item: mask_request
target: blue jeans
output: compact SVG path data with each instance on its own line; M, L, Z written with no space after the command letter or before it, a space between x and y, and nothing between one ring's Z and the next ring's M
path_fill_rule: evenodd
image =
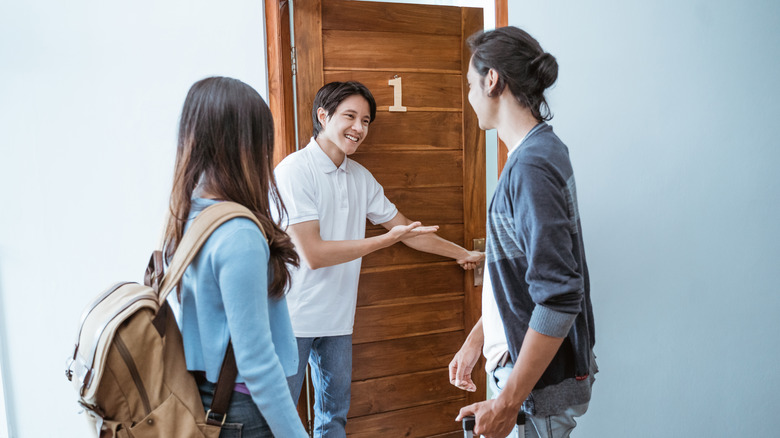
M288 377L288 384L294 400L298 401L305 376L307 360L311 368L312 379L315 400L314 409L315 414L313 436L317 438L346 438L345 428L350 401L350 394L352 359L352 335L310 338L297 338L299 361L299 367L296 375Z
M581 416L587 411L588 403L571 406L561 414L541 417L533 417L526 414L526 421L523 435L519 436L517 428L506 438L568 438L577 424L574 418ZM496 368L491 374L489 381L493 394L493 398L497 397L500 392L504 387L513 369L513 364L511 361L504 366Z
M258 409L251 396L249 395L234 391L228 409L226 421L222 427L219 438L272 438L274 437L266 421ZM199 389L204 408L207 413L211 405L214 393L214 384L209 382L204 382L199 384Z

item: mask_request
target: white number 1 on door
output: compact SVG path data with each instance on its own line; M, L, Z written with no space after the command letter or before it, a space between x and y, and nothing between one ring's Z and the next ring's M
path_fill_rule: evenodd
M402 106L402 78L396 75L394 79L389 80L388 84L394 88L394 101L393 106L389 107L389 112L406 112L407 108L404 106Z

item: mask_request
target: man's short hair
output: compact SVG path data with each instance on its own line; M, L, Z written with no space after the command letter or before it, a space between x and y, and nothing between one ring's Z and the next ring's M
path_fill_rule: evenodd
M339 105L347 98L354 95L359 95L363 97L368 101L370 109L370 122L374 121L376 114L376 103L373 96L366 86L359 82L352 81L346 82L330 82L319 89L315 97L312 110L313 132L313 137L317 138L319 134L322 130L322 126L318 119L317 110L322 107L328 117L331 117Z

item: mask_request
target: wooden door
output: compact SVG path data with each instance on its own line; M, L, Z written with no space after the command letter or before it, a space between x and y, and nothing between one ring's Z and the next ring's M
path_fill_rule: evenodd
M311 108L315 92L326 82L356 80L365 84L377 98L378 114L359 150L351 158L367 167L384 187L387 196L408 218L440 227L439 235L471 250L473 238L485 238L485 140L466 98L468 91L466 76L470 54L464 39L483 27L482 9L337 0L307 0L294 3L293 13L297 72L298 143L305 145L311 136ZM481 287L474 287L473 272L465 272L451 259L418 252L399 244L363 258L353 339L353 372L352 395L347 432L351 437L461 437L460 425L453 421L460 407L485 398L483 363L477 365L474 378L481 390L477 394L464 393L449 384L447 366L480 315ZM391 111L398 103L389 81L401 78L401 103L406 112ZM384 228L368 224L367 237L385 232Z

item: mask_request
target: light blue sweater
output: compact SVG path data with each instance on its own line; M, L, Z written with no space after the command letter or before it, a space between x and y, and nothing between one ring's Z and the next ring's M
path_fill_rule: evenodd
M287 304L284 298L278 300L268 297L269 271L269 247L259 228L248 218L235 218L221 225L209 238L193 262L186 270L181 285L181 301L179 323L183 338L187 368L192 371L205 371L208 381L216 382L228 343L232 338L238 371L237 381L245 383L255 403L277 437L307 437L299 418L285 378L297 371L297 344L292 331ZM194 198L187 226L199 212L218 201Z

